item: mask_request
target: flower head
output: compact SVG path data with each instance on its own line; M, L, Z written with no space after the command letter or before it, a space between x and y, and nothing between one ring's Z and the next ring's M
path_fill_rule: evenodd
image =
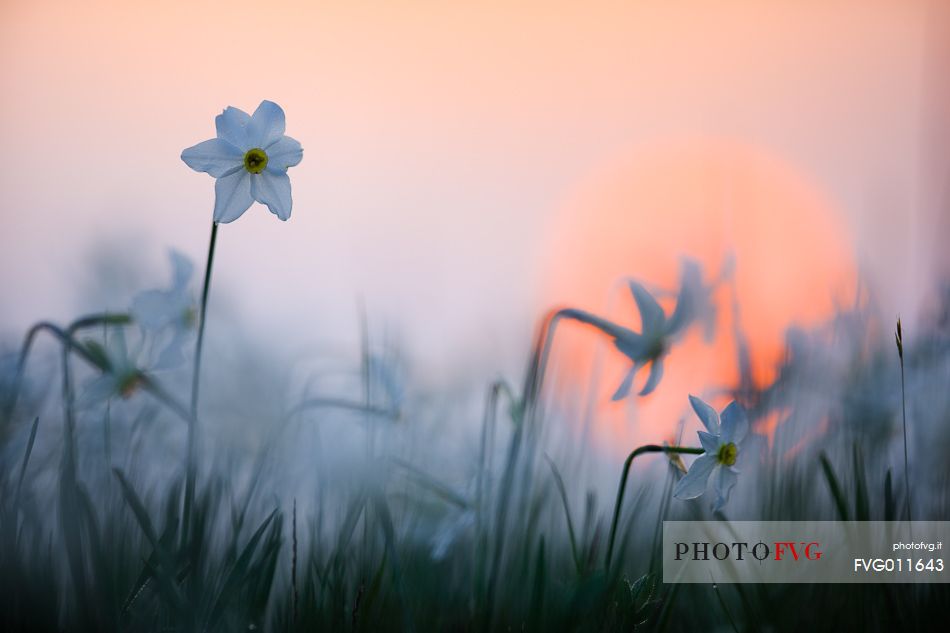
M124 332L120 329L108 338L105 347L94 341L86 341L84 345L92 360L102 373L87 385L83 400L90 403L100 402L116 396L129 399L145 381L145 375L134 359L139 355L128 350Z
M215 193L214 222L227 223L236 220L256 201L267 206L269 210L283 220L289 219L292 205L291 188L287 170L301 161L303 152L299 142L285 135L285 115L279 105L269 101L262 101L252 116L234 107L227 107L215 120L217 137L183 150L181 158L188 166L197 171L206 172L216 178Z
M650 373L639 395L647 395L655 389L664 374L663 361L671 346L697 318L707 315L709 302L708 293L702 282L702 272L699 264L686 258L683 262L680 287L674 311L669 318L652 294L636 281L630 281L629 286L641 317L642 330L639 334L631 330L620 329L614 339L615 346L632 361L633 365L614 394L612 399L617 400L627 397L636 374L643 366L650 365Z
M673 492L674 497L680 499L690 499L698 497L705 492L708 481L712 476L717 497L713 505L714 512L720 510L728 499L731 488L735 485L739 471L735 466L749 427L745 411L736 402L732 402L719 414L708 404L696 397L690 396L690 403L707 430L697 432L705 453L694 461L688 472L676 485Z
M169 254L172 270L172 279L169 288L160 290L156 289L142 292L134 297L130 311L134 320L141 328L143 332L157 339L163 339L165 344L151 369L167 369L180 365L185 359L183 348L187 343L196 323L197 315L197 306L189 287L194 268L192 262L185 256L179 252L172 250Z

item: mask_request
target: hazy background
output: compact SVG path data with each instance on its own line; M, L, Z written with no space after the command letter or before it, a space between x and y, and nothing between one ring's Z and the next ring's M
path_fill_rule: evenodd
M393 331L429 380L475 371L479 376L520 370L534 319L547 304L564 299L607 297L611 279L623 274L669 276L679 254L699 242L694 230L706 213L730 219L702 259L713 268L727 249L739 250L741 270L781 270L825 305L831 279L853 279L855 269L878 291L882 313L913 315L940 262L948 220L939 206L946 123L946 11L935 2L731 2L523 4L244 2L47 2L3 0L0 10L0 167L0 334L11 343L37 318L68 319L79 310L122 309L131 288L117 287L114 298L89 291L107 279L157 283L166 280L165 249L174 246L203 263L213 202L212 180L180 163L180 150L214 135L213 117L229 104L251 112L262 99L275 100L287 111L287 132L305 146L305 160L292 170L294 216L283 224L259 206L220 231L211 319L240 319L267 345L355 345L359 298L377 324ZM682 196L695 182L728 183L712 202L700 191L684 206ZM613 196L615 184L659 181L669 184ZM742 300L753 304L760 288L752 279ZM636 257L647 243L657 272ZM673 206L681 211L674 224L661 218ZM801 292L787 301L790 314L803 302ZM734 194L743 183L757 189L755 194Z

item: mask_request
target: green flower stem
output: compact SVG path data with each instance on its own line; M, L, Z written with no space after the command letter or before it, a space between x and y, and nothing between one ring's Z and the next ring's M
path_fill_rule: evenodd
M493 549L490 559L490 569L485 594L485 616L487 620L486 628L490 628L496 585L502 559L508 514L514 487L516 468L521 460L523 437L526 427L534 434L537 430L533 422L536 414L557 325L563 318L593 326L610 336L626 335L629 331L606 320L581 310L570 308L553 308L544 315L536 332L520 400L512 399L510 412L515 428L509 446L505 468L499 488ZM531 461L530 456L523 461L525 477L521 482L521 490L530 489Z
M207 307L218 228L218 222L212 222L211 232L201 299L194 363L191 395L190 418L186 452L186 482L183 517L183 538L187 538L195 490L195 483L197 471L196 454L200 373Z
M66 472L74 483L76 479L77 457L76 453L74 397L70 367L70 346L64 345L62 351L63 389L65 432L64 444L65 456L64 461ZM93 327L113 325L125 325L132 322L128 315L95 314L80 318L72 322L65 332L66 337L75 344L75 335L80 330Z
M27 361L34 342L38 334L44 331L48 331L61 340L72 339L78 330L101 325L127 325L133 321L128 314L116 314L104 313L85 316L71 323L65 331L50 322L42 321L35 324L27 332L22 345L18 360L11 397L4 407L3 419L8 419L13 413L22 383ZM73 343L71 347L75 352L77 346Z
M309 410L320 409L342 410L362 413L369 417L375 417L397 421L401 415L399 410L368 406L359 402L350 401L342 398L312 398L303 401L296 405L285 414L281 422L281 429L290 419L298 414Z
M613 514L605 561L605 569L609 570L614 547L616 534L629 472L634 459L641 454L662 452L669 454L689 454L700 455L706 452L701 448L674 446L651 445L639 447L629 454L624 463L623 467Z
M491 449L494 445L495 430L497 418L497 410L499 398L503 395L507 398L510 407L518 407L518 401L512 390L504 380L499 379L492 382L488 389L483 416L480 442L478 475L476 487L476 507L479 518L479 526L483 526L484 502L486 495L486 473L490 471L492 466L488 463Z
M556 308L551 310L546 314L538 331L526 377L523 393L523 408L526 409L535 404L540 396L543 383L557 325L563 319L569 320L593 327L611 338L622 338L630 336L637 336L635 332L596 315L574 308Z

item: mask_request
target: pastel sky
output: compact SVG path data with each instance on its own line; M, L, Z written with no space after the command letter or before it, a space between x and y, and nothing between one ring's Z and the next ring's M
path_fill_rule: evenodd
M147 281L162 281L165 250L173 246L202 261L212 209L212 179L181 164L180 150L213 135L213 117L229 104L250 111L264 98L279 102L287 112L288 134L303 142L306 157L292 172L294 216L283 224L259 206L221 230L215 280L220 319L236 313L265 340L291 345L355 339L359 298L377 320L403 334L406 345L431 367L484 366L494 371L520 369L534 317L549 303L569 297L579 283L606 302L611 276L667 273L695 239L664 229L652 272L643 261L616 256L587 270L602 238L614 254L624 236L641 245L661 207L642 195L626 212L597 206L599 182L623 177L624 165L683 155L684 174L719 165L735 183L744 183L742 156L759 155L768 165L764 197L788 193L803 206L739 208L730 221L756 220L775 243L759 246L793 262L811 249L807 235L794 244L781 239L783 223L795 223L801 209L840 231L840 249L825 249L857 264L880 290L888 312L909 311L922 284L905 282L932 276L934 236L947 227L938 218L928 140L945 128L935 123L943 42L937 5L923 2L587 2L583 3L297 2L48 2L5 0L0 7L0 135L4 147L0 173L0 334L11 341L38 317L66 320L79 309L121 308L91 304L87 294L97 252L108 246L125 254L118 276L144 269ZM821 298L828 294L818 266L810 285ZM723 236L722 248L756 235ZM676 164L662 174L676 179Z

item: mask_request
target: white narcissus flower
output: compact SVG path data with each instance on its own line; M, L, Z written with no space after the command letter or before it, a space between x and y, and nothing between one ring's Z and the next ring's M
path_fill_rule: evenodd
M206 172L215 178L215 202L213 218L215 223L228 223L237 219L256 201L267 206L269 210L283 220L290 219L292 203L291 187L287 169L298 164L302 158L303 151L299 142L285 135L285 114L276 103L264 100L251 116L235 107L227 107L215 120L217 137L198 144L183 151L181 157L188 166L197 171Z
M154 289L142 292L134 297L130 311L134 320L141 328L143 332L149 334L153 339L167 341L151 368L155 370L168 369L178 366L185 361L183 349L188 342L197 320L197 307L189 287L194 268L192 263L186 256L175 250L170 250L169 255L172 267L172 281L170 287L165 290Z
M692 499L704 494L709 478L713 478L714 487L718 495L712 507L713 511L718 511L727 502L731 488L736 484L738 471L735 466L743 441L747 435L749 424L744 410L736 402L732 402L719 414L709 405L700 399L693 396L689 396L692 407L709 432L698 431L704 453L693 462L688 472L675 486L673 496L679 499Z
M665 357L674 341L681 336L697 317L704 314L706 307L701 267L694 260L684 259L680 286L674 311L669 318L652 294L639 283L631 280L629 286L641 317L642 333L621 329L614 336L614 345L632 361L633 365L614 394L612 400L619 400L627 396L632 386L634 377L643 366L650 365L650 373L639 395L647 395L655 389L663 375Z
M88 384L82 399L84 403L91 404L101 402L116 396L127 399L133 395L143 383L145 376L135 359L140 355L138 351L129 351L124 332L119 328L115 333L109 336L104 346L95 341L85 341L85 348L102 373Z

